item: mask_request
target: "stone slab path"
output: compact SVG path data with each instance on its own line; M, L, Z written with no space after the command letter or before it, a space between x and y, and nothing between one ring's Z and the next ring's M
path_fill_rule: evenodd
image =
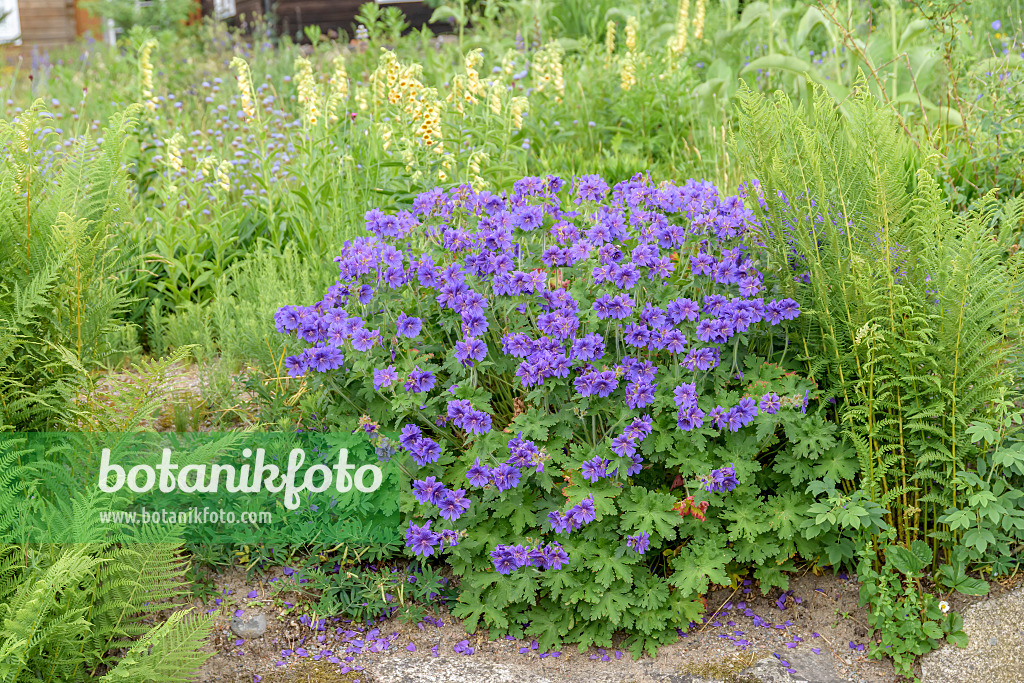
M536 665L524 666L511 660L507 664L492 660L445 656L434 658L408 656L397 650L393 655L381 658L366 667L363 682L369 680L375 683L576 683L581 680L580 672L566 671L556 660L539 670ZM761 659L748 668L708 678L688 673L671 673L649 661L639 663L627 673L621 671L613 672L587 671L585 678L588 683L851 683L849 679L840 677L830 664L831 658L816 656L808 650L792 652L786 656L792 674L775 656Z
M964 630L970 639L967 648L962 649L947 645L921 658L923 683L1024 683L1024 588L1018 588L998 597L973 604L963 612Z

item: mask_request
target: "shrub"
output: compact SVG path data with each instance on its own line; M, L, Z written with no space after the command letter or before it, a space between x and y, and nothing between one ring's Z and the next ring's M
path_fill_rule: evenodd
M828 534L810 541L801 530L814 497L802 490L812 477L831 487L853 474L854 462L847 451L835 448L834 427L807 409L815 386L771 358L783 339L776 326L799 315L795 301L771 299L757 265L752 217L741 196L722 197L710 183L655 184L639 175L610 189L599 176L577 177L569 187L554 176L522 178L509 198L463 187L425 192L414 200L410 211L366 213L367 236L347 242L337 259L341 277L314 306L285 306L274 316L279 327L312 345L285 360L293 375L304 375L334 398L334 419L358 421L386 454L401 458L418 504L408 501L407 548L417 556L443 555L462 581L457 614L473 629L481 618L493 634L535 635L546 649L561 641L608 645L615 630L628 630L635 656L671 640L703 611L700 596L711 583L729 583L728 572L754 567L763 591L784 584L794 556L815 557ZM382 433L390 429L402 434L394 445Z

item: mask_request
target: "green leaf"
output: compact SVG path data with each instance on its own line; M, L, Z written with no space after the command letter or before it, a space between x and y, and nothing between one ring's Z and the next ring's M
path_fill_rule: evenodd
M676 499L671 494L649 491L639 486L633 486L629 495L619 503L622 509L621 520L619 527L623 532L654 531L666 540L672 540L676 534L676 528L682 519L679 514L671 509Z
M568 634L575 624L575 612L565 608L561 605L550 600L544 600L530 610L529 617L530 623L526 630L527 634L537 637L540 650L545 651L553 649L559 645L562 638Z
M951 644L959 648L966 648L969 642L968 637L963 631L956 631L958 632L953 632L946 635L946 640Z
M598 600L589 610L591 618L595 617L600 617L607 618L612 624L617 625L621 622L623 614L630 604L630 600L627 594L614 590L606 590L600 596Z
M886 548L886 559L887 563L892 565L896 570L908 576L912 577L917 575L926 564L908 549L897 545L891 545Z
M731 582L725 568L735 555L733 550L725 546L724 539L720 536L697 543L692 543L683 548L672 562L673 573L669 580L672 585L680 589L681 595L685 597L695 596L704 594L710 584L727 585Z
M593 580L606 587L610 586L617 578L623 581L628 585L632 584L633 579L630 564L621 557L609 552L601 552L587 565L595 572Z
M807 76L812 66L810 63L802 59L792 56L773 53L757 59L753 60L741 70L740 74L746 74L759 70L776 69L791 72L800 75Z

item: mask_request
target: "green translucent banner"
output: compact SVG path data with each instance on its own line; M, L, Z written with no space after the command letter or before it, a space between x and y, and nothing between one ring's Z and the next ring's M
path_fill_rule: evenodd
M393 543L400 539L399 499L402 475L387 446L376 446L362 433L143 433L139 434L27 433L0 435L0 543L166 542L178 538L197 543L250 544L290 544Z

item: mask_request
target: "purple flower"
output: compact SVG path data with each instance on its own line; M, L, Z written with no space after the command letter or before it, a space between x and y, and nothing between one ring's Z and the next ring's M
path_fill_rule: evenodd
M463 489L452 490L446 491L441 501L438 505L440 510L439 514L443 518L450 521L455 521L465 512L469 510L470 504L469 499L465 497Z
M506 463L504 463L491 470L492 480L497 490L502 491L514 488L517 486L520 480L521 470Z
M574 529L574 521L566 514L556 510L549 513L547 517L552 526L552 530L556 533L563 533L571 531Z
M695 405L697 400L696 393L697 391L695 383L682 383L673 390L675 404L679 407L685 407Z
M510 574L518 568L514 555L510 547L502 545L498 545L490 554L495 570L502 574Z
M478 361L483 360L487 353L487 347L484 341L471 337L456 342L454 350L454 356L463 366L470 367L473 365L473 360Z
M447 492L442 482L436 480L436 477L431 476L423 480L418 480L413 483L413 488L415 497L420 504L428 504L439 505L444 498Z
M568 563L569 559L568 555L561 545L557 543L550 543L544 549L544 558L542 566L544 569L559 570Z
M414 555L421 555L424 557L430 557L434 552L434 547L439 543L439 535L429 529L431 521L427 521L423 526L418 527L410 522L405 536L406 542L406 547L412 549Z
M490 471L487 467L480 464L479 458L476 458L474 465L467 471L466 476L472 486L481 487L491 483L492 480Z
M592 482L596 482L602 477L606 476L606 468L609 462L599 456L596 456L590 460L585 462L581 465L581 469L584 479Z
M735 469L731 466L727 466L719 469L713 470L710 476L704 479L703 487L706 492L730 492L738 486L739 482L735 475Z
M769 392L761 397L759 406L761 411L770 415L776 414L781 409L781 401L779 395L773 392Z
M383 369L373 369L373 383L374 389L379 391L382 388L389 387L397 380L398 376L394 365L390 365Z
M635 535L627 537L627 546L639 554L644 554L650 545L650 536L648 532L641 532Z
M577 525L581 525L586 524L596 519L596 509L594 500L592 496L588 496L575 506L569 510L567 514L573 521Z
M586 175L579 178L576 189L579 201L601 201L607 193L609 188L607 184L600 176L594 175Z
M419 335L422 327L422 319L414 317L409 317L403 312L397 317L397 335L404 337L413 338Z
M679 409L677 416L677 426L684 431L690 431L701 428L704 422L705 413L694 403Z
M360 302L365 305L371 303L373 296L373 292L372 288L368 285L365 284L360 287L358 294L358 298Z
M436 381L435 377L431 372L422 370L417 365L414 370L410 373L409 378L404 382L405 389L413 393L417 393L430 391L435 385Z
M624 433L612 439L611 446L612 451L621 457L629 457L636 453L636 445L634 439L628 435Z
M359 351L366 352L371 348L379 341L380 335L379 330L370 331L364 328L359 328L353 334L351 339L352 347Z

